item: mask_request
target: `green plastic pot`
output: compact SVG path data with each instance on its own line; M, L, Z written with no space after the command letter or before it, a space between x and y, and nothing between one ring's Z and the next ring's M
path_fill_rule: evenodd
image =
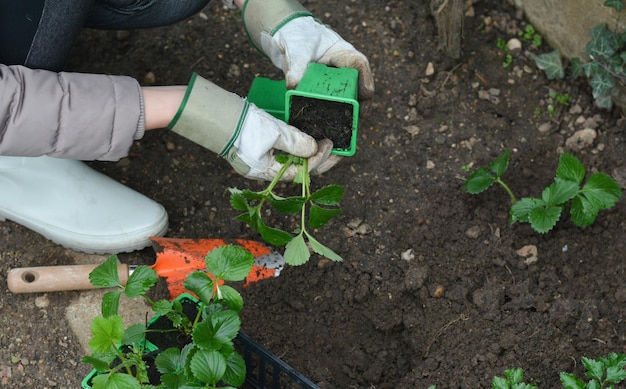
M255 78L249 91L248 100L277 118L291 124L295 124L296 115L291 109L304 100L306 105L312 107L311 112L327 109L331 107L342 113L341 118L327 118L346 122L347 126L346 130L350 132L348 140L342 146L333 148L333 154L344 156L353 156L356 152L359 110L358 93L358 71L351 68L337 68L315 63L310 63L302 79L295 89L287 90L285 80L273 80L263 77ZM300 110L297 114L307 115Z

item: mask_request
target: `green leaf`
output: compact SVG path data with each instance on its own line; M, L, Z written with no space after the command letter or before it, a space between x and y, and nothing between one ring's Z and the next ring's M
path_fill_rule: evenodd
M111 349L121 342L124 334L124 329L122 317L117 315L106 317L97 317L93 319L91 324L92 338L89 342L89 346L93 351L105 354L111 351Z
M317 241L314 237L307 233L307 237L313 251L333 261L339 262L343 261L343 258L334 252L334 251Z
M175 347L171 347L160 353L155 359L156 367L160 373L174 373L180 371L182 366L184 362L181 358L180 350Z
M344 193L343 187L336 185L329 185L321 188L311 194L309 198L310 200L323 205L336 205L342 200Z
M542 192L542 199L545 203L548 208L555 205L561 205L565 203L576 196L578 192L579 188L579 184L573 181L556 178L554 182Z
M584 166L581 161L571 154L567 153L562 153L559 158L559 162L556 173L556 177L561 179L573 181L580 185L584 179L586 174L586 170Z
M134 377L130 375L122 373L112 373L108 374L104 374L95 376L92 382L92 389L140 389L141 385L139 381Z
M202 271L195 271L187 276L184 283L185 288L198 296L199 300L206 305L210 304L215 292L215 287L214 282L209 275Z
M511 222L513 223L517 221L524 222L530 222L530 214L533 209L542 207L546 204L541 199L533 198L522 198L512 205L510 212L511 216Z
M285 231L275 228L268 227L263 224L263 228L259 229L258 231L263 239L270 244L277 246L281 246L285 245L293 239L293 236L289 233Z
M127 345L139 344L145 341L146 330L146 326L143 324L136 324L127 328L124 332L123 337L121 343Z
M329 209L320 207L314 204L311 204L309 215L308 223L307 223L309 227L314 229L319 228L327 224L330 219L335 216L341 214L342 211L339 209Z
M206 258L206 263L208 271L219 279L229 281L240 281L249 275L251 269L254 263L254 256L248 251L242 247L230 244L225 246L220 246L209 252Z
M602 380L604 373L604 367L602 362L586 357L582 357L581 359L584 366L586 370L586 376L590 378L594 378L600 380Z
M153 286L157 283L158 279L155 270L147 266L143 265L137 267L130 276L126 284L124 291L127 298L135 298L144 295Z
M519 368L514 368L516 369L509 369L504 372L504 374L507 378L508 382L511 384L516 384L522 382L523 378L523 369Z
M222 285L217 287L219 291L222 299L223 304L227 305L230 309L236 312L240 312L242 310L244 302L242 297L240 293L235 289L227 285Z
M621 189L618 183L609 176L603 173L593 173L581 190L581 195L588 199L590 203L594 204L600 209L608 209L614 206L621 196Z
M91 284L97 287L122 287L119 279L118 268L119 261L117 255L111 255L106 261L95 268L89 275L89 277Z
M192 356L190 367L194 377L201 381L210 385L216 385L222 378L225 372L227 363L225 357L220 353L216 351L200 350Z
M81 359L82 363L90 364L94 369L100 372L104 372L110 370L110 363L117 357L113 354L109 354L95 353L91 355L85 356Z
M620 43L618 35L609 30L606 25L598 25L590 30L591 39L586 48L586 54L595 60L601 60L604 58L609 58L613 56L620 47Z
M509 161L511 153L510 151L505 151L492 162L489 166L489 168L494 175L498 178L502 176L506 171L508 169Z
M560 79L564 78L564 69L562 64L559 50L554 50L554 51L547 53L535 56L534 60L536 64L539 69L544 70L548 79L552 80L557 78Z
M155 314L163 316L167 315L168 313L172 311L172 302L171 302L167 300L164 299L157 301L153 304L152 305L152 309L155 313Z
M227 365L222 379L224 382L237 388L242 387L245 382L246 378L246 368L244 359L237 353L231 353L228 357L226 361Z
M234 188L230 188L229 191L231 192L230 201L231 206L236 210L241 211L247 211L249 207L248 201L243 195L241 190Z
M572 221L576 226L581 227L587 226L593 224L597 216L599 209L592 204L583 196L580 195L575 197L572 201L570 213Z
M585 383L574 375L574 374L562 372L561 374L560 372L560 380L562 384L565 389L585 389Z
M571 68L572 78L576 79L580 77L584 74L584 70L583 65L580 59L576 57L571 59Z
M540 233L545 233L551 230L555 226L561 215L562 210L562 206L554 205L551 206L539 207L532 209L529 215L530 223L532 228L536 231Z
M492 380L492 389L510 389L510 386L506 378L499 376L495 376Z
M120 297L121 297L121 290L110 291L105 293L102 298L101 306L102 316L106 317L118 314Z
M241 322L238 313L231 310L225 310L212 314L210 318L199 323L195 327L192 336L195 344L202 349L211 350L220 350L223 344L230 343L236 336L240 330Z
M284 214L292 214L301 211L306 201L303 197L298 196L285 198L281 198L277 196L273 196L270 202L278 211Z
M302 265L308 261L310 257L310 253L302 234L298 234L286 245L284 255L284 259L287 264L294 266Z
M495 182L495 178L486 168L482 167L474 172L466 181L464 185L465 191L471 194L477 194L482 192L489 188Z
M618 12L620 12L623 10L625 6L622 0L606 0L604 4L605 6L610 7L614 9Z

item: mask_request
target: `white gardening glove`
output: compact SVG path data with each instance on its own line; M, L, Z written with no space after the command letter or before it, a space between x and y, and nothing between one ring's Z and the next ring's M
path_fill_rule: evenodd
M250 103L239 136L226 156L227 159L236 170L245 177L264 180L272 180L283 165L276 161L273 150L279 150L300 157L308 158L308 167L311 174L321 174L328 170L342 158L331 153L334 144L329 140L323 140L316 142L313 138L269 114L263 110ZM281 181L294 181L298 169L292 164L283 175Z
M302 78L309 63L314 62L336 67L348 67L357 69L359 73L359 97L363 99L371 97L374 92L374 81L367 58L333 30L314 19L311 13L296 0L246 0L242 10L244 25L251 41L255 46L269 57L274 65L284 71L288 88L295 88Z
M274 159L274 149L308 159L309 171L313 174L320 174L331 169L341 158L331 154L333 144L328 140L317 142L310 136L274 117L233 93L228 92L214 84L194 74L191 79L184 100L177 114L168 127L175 132L226 158L239 174L251 179L272 180L282 165ZM297 168L292 165L280 179L286 181L296 178Z
M293 89L299 83L307 69L308 64L314 62L336 67L356 68L359 72L359 97L362 99L371 97L374 92L374 84L373 79L367 58L352 45L341 38L339 34L309 16L297 18L289 22L272 36L266 34L262 36L261 41L263 50L277 67L284 71L288 88Z

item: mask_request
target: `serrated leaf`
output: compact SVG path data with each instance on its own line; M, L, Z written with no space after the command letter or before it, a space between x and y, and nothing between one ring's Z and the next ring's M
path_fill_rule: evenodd
M575 197L572 201L570 212L571 218L573 223L578 227L582 227L593 224L597 216L599 210L592 205L585 197L579 195Z
M594 378L600 380L602 380L604 373L604 367L602 363L593 359L585 357L580 358L586 370L586 376L590 378Z
M157 368L160 373L174 373L180 371L181 367L184 362L181 358L180 350L176 347L172 347L167 349L160 353L155 359L155 363Z
M543 207L545 204L541 199L533 198L522 198L512 205L510 210L511 220L511 224L517 221L524 222L530 222L530 214L532 210L539 207Z
M307 237L311 246L312 250L318 254L323 256L333 261L338 262L343 261L343 258L337 254L332 250L319 242L314 237L307 233Z
M523 378L523 369L519 368L514 368L516 369L509 369L504 372L504 374L510 384L516 384L522 382Z
M194 271L193 273L189 274L186 278L184 282L184 287L188 290L194 293L198 297L200 301L207 305L209 304L213 298L215 291L215 287L213 279L209 275L202 271Z
M497 177L501 177L505 173L508 168L511 151L505 151L494 160L489 166L489 168L493 174Z
M293 239L293 236L289 233L285 231L275 228L269 227L264 224L263 223L263 227L258 230L264 240L270 244L277 246L281 246L285 245Z
M106 261L99 265L90 272L89 277L91 284L97 287L120 287L122 286L119 279L118 268L119 261L117 255L111 255Z
M529 215L529 220L532 228L537 232L541 233L545 233L551 230L555 226L559 219L561 215L562 210L562 206L553 205L551 206L539 207L532 209Z
M101 307L102 316L106 317L118 314L120 297L121 297L121 290L110 291L105 293L102 298Z
M114 347L122 341L124 331L123 320L121 316L117 315L106 317L97 317L92 320L91 327L92 337L89 342L89 346L93 351L104 354L108 353Z
M579 184L573 181L557 178L556 177L555 181L542 192L542 199L545 203L547 207L555 205L560 205L565 203L571 199L575 197L578 192L579 188Z
M320 207L314 204L311 204L308 221L308 226L313 229L321 227L328 223L331 218L337 215L341 214L342 210L336 208L330 209Z
M483 192L495 183L495 177L485 168L481 167L474 172L470 176L466 181L464 185L464 190L471 194L477 194Z
M108 374L96 375L92 381L92 385L93 389L140 389L141 385L139 381L133 376L127 374L121 373L112 373Z
M228 344L235 338L241 327L241 321L238 314L231 310L225 310L211 314L210 318L197 324L194 329L192 336L195 344L202 349L209 350L220 350L223 344Z
M499 376L495 376L492 380L492 389L510 389L510 386L506 378Z
M554 50L554 51L547 53L535 56L534 61L538 68L542 70L546 73L546 77L550 80L557 79L555 78L561 79L565 76L564 69L562 64L559 50Z
M247 211L249 207L248 201L243 195L241 190L234 188L230 188L229 190L231 194L230 199L230 203L233 209L240 211Z
M172 306L172 302L168 301L168 300L163 299L158 301L157 301L152 304L152 309L155 313L155 314L163 316L163 315L167 315L173 309Z
M298 196L294 197L282 198L275 196L273 196L270 202L278 211L284 214L291 214L296 213L301 211L305 203L305 198Z
M223 285L218 287L220 294L222 303L228 306L232 310L236 312L240 312L242 310L244 302L242 297L240 293L235 289L227 285Z
M586 170L584 166L581 161L571 154L567 153L563 153L560 155L558 167L557 165L556 177L561 179L573 181L579 184L581 184L586 174Z
M104 372L110 370L110 364L116 356L112 354L93 353L95 354L84 356L81 360L82 363L90 364L94 369L100 372Z
M594 204L600 209L608 209L614 206L621 196L621 189L618 183L609 176L603 173L593 173L583 187L581 191L581 195L588 199L590 203Z
M237 353L231 353L228 357L226 361L227 366L222 379L224 382L237 388L242 387L246 379L246 368L244 359Z
M136 324L127 328L124 333L121 343L127 345L139 344L145 341L146 328L144 324Z
M158 279L155 270L147 266L143 265L137 267L129 277L124 290L126 297L131 298L135 298L143 295L153 286L157 283Z
M209 272L219 279L229 281L241 281L249 274L254 262L254 256L247 250L240 246L230 245L221 246L216 248L207 254L206 259L206 265Z
M226 359L222 354L216 351L200 350L194 354L190 362L190 367L194 377L202 382L212 385L216 385L223 377L226 369Z
M343 187L336 185L329 185L321 188L311 194L309 198L310 200L323 205L336 205L342 200L344 193Z
M562 372L561 374L560 372L560 380L562 384L565 389L585 389L585 383L574 375L574 374Z
M301 265L308 261L310 257L310 253L307 245L302 234L298 234L286 245L284 255L284 259L286 263L290 265L295 266Z

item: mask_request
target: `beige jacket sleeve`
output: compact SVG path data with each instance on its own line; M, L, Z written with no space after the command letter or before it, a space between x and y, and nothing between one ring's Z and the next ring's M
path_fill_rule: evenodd
M142 138L144 132L144 118L143 99L140 87L136 80L130 77L34 70L21 66L8 66L0 64L0 155L23 156L39 156L44 155L81 160L105 160L114 161L126 156L134 140Z

